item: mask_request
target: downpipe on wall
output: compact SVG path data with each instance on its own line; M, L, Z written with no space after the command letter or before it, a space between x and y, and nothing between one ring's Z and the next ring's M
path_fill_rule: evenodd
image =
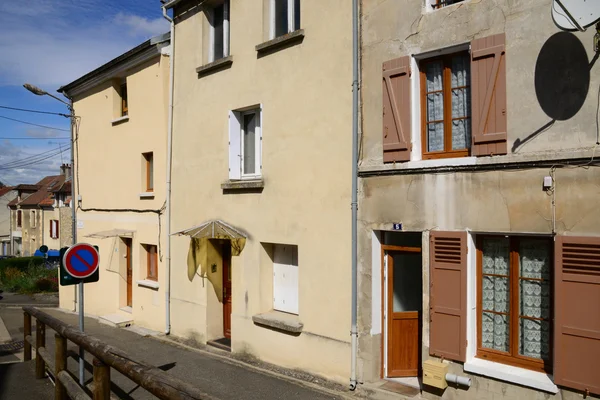
M351 317L351 365L350 390L355 390L357 386L357 375L356 371L357 367L358 337L357 320L357 224L358 195L357 197L358 185L358 108L359 99L358 95L359 85L358 81L359 77L358 63L359 59L358 37L358 20L359 16L358 9L358 0L352 0L353 36L353 93L352 138L352 201L351 205L352 213L352 242L351 246L352 250L352 284Z
M163 16L170 24L170 45L171 49L169 57L170 57L169 95L167 151L166 196L166 208L165 212L166 216L166 247L165 254L166 258L165 285L165 334L169 335L171 330L170 305L171 251L171 186L172 144L173 122L173 105L174 83L174 64L175 42L175 31L174 20L167 14L167 9L162 6Z

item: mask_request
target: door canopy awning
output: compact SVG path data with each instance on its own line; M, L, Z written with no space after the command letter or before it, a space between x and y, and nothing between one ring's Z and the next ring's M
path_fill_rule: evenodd
M232 248L232 255L236 256L240 254L244 247L247 238L247 234L240 230L228 224L221 220L211 220L201 224L172 234L173 235L188 236L194 239L223 239L230 240Z

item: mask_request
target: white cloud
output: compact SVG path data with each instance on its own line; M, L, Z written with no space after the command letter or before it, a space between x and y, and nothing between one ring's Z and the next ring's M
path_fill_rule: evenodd
M151 19L146 18L136 15L122 13L118 13L114 21L118 25L122 25L128 28L130 34L135 35L148 36L150 37L165 33L167 27L165 19L161 18Z

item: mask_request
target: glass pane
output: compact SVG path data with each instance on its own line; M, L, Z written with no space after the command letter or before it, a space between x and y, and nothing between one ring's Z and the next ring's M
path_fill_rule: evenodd
M301 20L300 15L301 17L300 11L301 13L300 6L300 0L295 0L294 3L294 30L297 30L301 28L300 22Z
M533 281L520 280L520 301L519 303L520 315L537 318L549 319L550 315L550 303L549 282Z
M482 347L507 352L509 351L509 324L506 316L489 313L482 313Z
M451 80L452 88L466 86L470 86L470 61L469 54L463 54L457 55L452 58L451 67Z
M426 86L426 90L428 93L431 92L441 90L443 89L443 61L437 61L435 62L427 63L425 66L425 72L427 80Z
M520 273L521 277L528 278L544 279L546 280L550 279L550 245L548 241L532 239L522 239L520 242L520 247L519 251L520 255Z
M484 238L482 250L482 269L484 274L509 275L509 238Z
M482 309L485 310L509 313L510 307L510 300L509 279L500 277L483 276L482 281Z
M256 118L256 114L253 113L244 115L244 119L243 152L243 174L255 174L255 152L256 142L255 138Z
M443 123L434 123L428 124L427 135L428 142L427 145L427 152L440 151L444 151L444 128Z
M458 120L452 120L452 149L454 150L469 149L471 142L471 119L460 119Z
M440 93L433 93L427 95L427 122L434 121L443 121L444 117L444 112L443 95L440 91Z
M149 154L148 157L148 188L146 189L153 189L153 154Z
M422 265L420 253L393 253L393 312L418 311L422 310Z
M452 117L455 118L466 117L470 116L471 103L470 102L470 88L462 88L460 89L452 89Z
M224 5L222 4L213 9L213 17L214 39L214 60L217 60L223 58L224 54Z
M275 37L279 37L288 33L288 0L275 0Z
M519 330L519 354L531 357L545 360L549 360L550 344L550 327L549 322L543 321L537 321L525 319L520 319Z

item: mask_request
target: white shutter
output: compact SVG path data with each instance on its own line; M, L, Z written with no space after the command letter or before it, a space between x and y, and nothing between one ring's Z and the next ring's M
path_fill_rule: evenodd
M241 139L240 135L241 129L240 113L230 111L229 114L229 179L234 180L241 179Z
M56 239L58 237L57 230L57 222L56 220L52 220L51 222L52 232L52 238Z
M273 270L274 274L273 289L274 303L273 308L280 311L297 314L299 309L298 304L298 267L297 246L287 245L274 245L274 259Z
M258 122L259 120L258 134L259 140L258 138L257 155L257 164L258 162L257 174L263 175L262 174L262 165L263 167L262 158L262 150L263 150L262 146L263 140L262 134L263 130L263 107L261 103L259 111L259 115Z

